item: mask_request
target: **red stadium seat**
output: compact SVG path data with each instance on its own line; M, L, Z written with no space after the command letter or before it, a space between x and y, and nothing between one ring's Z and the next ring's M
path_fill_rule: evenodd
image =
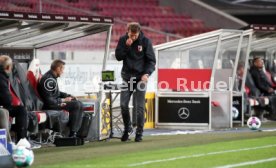
M132 21L140 22L144 26L148 26L154 29L183 36L189 36L200 33L211 31L212 29L205 27L205 26L202 20L194 19L187 15L183 14L177 14L171 6L159 6L158 0L82 0L76 3L71 3L64 0L56 0L54 1L65 6L67 6L78 9L79 10L73 10L69 8L64 8L58 5L52 3L42 2L42 12L45 13L75 14L80 15L86 14L87 11L91 11L96 12L100 15L109 16L123 20L127 22ZM2 0L0 3L0 9L5 10L9 10L25 12L37 12L39 4L38 0L12 0L14 1L6 0ZM96 47L102 47L102 44L95 43L95 40L90 40L85 43L74 45L70 43L55 45L50 48L59 50L66 49L71 50L77 48L79 49L90 50ZM111 47L114 48L114 44L117 43L118 37L122 35L126 32L125 25L119 24L114 24L112 35L112 43ZM152 41L154 45L166 42L165 38L153 37ZM147 37L157 33L151 31L147 31ZM78 11L83 10L84 12ZM123 28L116 28L121 27Z

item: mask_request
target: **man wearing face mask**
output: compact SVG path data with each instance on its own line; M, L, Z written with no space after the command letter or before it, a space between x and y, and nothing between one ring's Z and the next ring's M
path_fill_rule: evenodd
M43 109L50 110L61 110L63 109L69 111L70 115L69 116L70 137L76 137L77 133L81 126L82 122L83 107L81 102L76 100L75 97L74 97L69 94L60 91L58 86L57 79L58 78L63 74L65 66L65 62L61 60L54 60L51 65L51 69L43 75L38 85L38 92L42 99L44 103Z
M129 109L129 104L130 98L134 91L137 92L134 94L136 103L137 125L135 140L137 142L142 141L143 130L144 124L144 119L145 99L146 87L148 79L155 69L156 60L151 41L147 38L141 30L141 26L137 22L132 22L127 25L127 33L120 38L115 52L116 59L119 61L123 61L123 65L121 73L122 78L124 82L123 86L124 86L121 90L120 103L122 116L124 124L124 132L121 141L127 141L129 138L129 136L132 132Z
M23 105L11 86L9 79L9 76L12 71L12 60L9 56L3 55L1 56L0 57L0 106L1 106L9 111L9 116L14 117L15 117L15 129L17 137L17 141L18 141L22 138L26 138L27 136L27 112Z

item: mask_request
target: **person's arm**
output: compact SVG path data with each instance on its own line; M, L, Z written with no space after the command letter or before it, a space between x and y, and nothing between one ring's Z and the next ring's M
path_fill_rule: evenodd
M117 45L115 52L115 56L118 61L124 60L127 56L130 51L130 47L126 45L126 39L124 37L124 36L120 38Z
M71 97L71 95L64 92L61 92L60 90L60 98L64 98Z
M6 108L10 108L12 105L12 99L10 91L9 92L9 87L8 82L5 82L7 81L0 79L3 81L0 81L0 95L1 105Z
M145 51L146 61L144 72L144 74L146 74L151 75L154 70L155 70L156 60L155 55L152 44L150 40L147 40L146 45Z

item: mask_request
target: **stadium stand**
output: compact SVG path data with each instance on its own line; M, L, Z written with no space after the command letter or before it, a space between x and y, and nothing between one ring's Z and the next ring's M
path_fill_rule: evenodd
M0 9L9 11L32 12L62 14L87 15L87 12L92 12L98 15L109 16L119 19L125 22L132 21L136 21L140 22L142 26L146 26L158 31L166 32L162 34L152 31L145 30L151 40L152 39L154 45L178 39L174 37L167 38L165 33L169 33L179 35L179 37L185 37L210 31L215 29L206 27L202 20L191 18L189 15L177 14L171 6L160 6L158 0L85 0L81 0L69 2L64 0L55 0L54 2L51 0L42 0L41 4L36 0L27 0L23 1L19 0L2 0L0 3ZM52 47L51 49L59 50L60 49L73 49L88 50L92 48L100 49L104 47L104 43L96 43L87 38L84 39L72 41ZM115 48L119 37L126 32L124 23L115 22L113 29L111 43L111 48ZM99 39L97 42L104 41L104 37Z

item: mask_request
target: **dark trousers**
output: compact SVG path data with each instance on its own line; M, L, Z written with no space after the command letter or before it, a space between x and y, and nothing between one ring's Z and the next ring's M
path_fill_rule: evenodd
M17 141L18 141L22 138L26 138L27 136L27 129L28 117L26 109L25 110L24 106L14 106L8 109L10 118L11 117L15 117L15 131L17 135Z
M270 95L269 98L270 103L271 111L274 116L276 116L276 95L274 94L272 95Z
M70 131L73 132L78 132L78 131L80 128L82 123L83 111L83 107L82 102L73 100L74 101L68 102L66 102L66 106L65 106L61 108L69 112L69 123Z
M137 82L139 83L134 83L132 84L130 83L126 86L121 89L120 102L122 118L123 118L124 126L125 131L129 131L131 128L131 124L129 108L129 104L130 98L134 91L135 91L135 94L132 96L135 96L136 106L137 107L133 109L136 109L137 121L137 127L136 134L138 133L142 134L144 126L144 122L145 118L144 116L145 106L145 99L146 87L146 83L142 82Z

